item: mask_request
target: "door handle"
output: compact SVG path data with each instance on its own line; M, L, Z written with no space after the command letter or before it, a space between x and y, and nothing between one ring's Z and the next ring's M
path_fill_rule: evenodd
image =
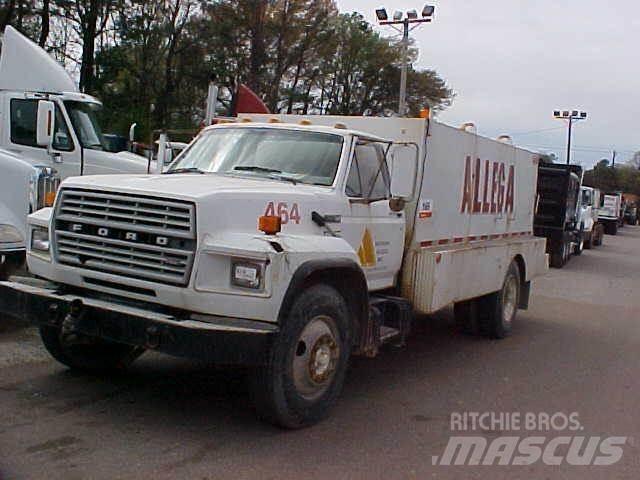
M63 163L63 158L61 153L59 152L50 152L50 156L54 164L55 163Z

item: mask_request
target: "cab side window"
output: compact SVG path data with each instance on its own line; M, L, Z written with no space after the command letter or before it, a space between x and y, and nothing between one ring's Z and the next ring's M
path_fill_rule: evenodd
M38 100L32 99L12 99L10 103L10 134L11 142L18 145L22 145L34 147L39 147L36 140L37 118ZM69 151L73 150L73 142L71 138L69 130L59 107L56 104L55 115L55 121L54 140L52 145L54 149L64 151Z
M390 178L388 169L385 159L384 149L381 144L373 142L368 142L357 144L347 180L346 191L347 196L352 198L385 199L389 198L389 194Z

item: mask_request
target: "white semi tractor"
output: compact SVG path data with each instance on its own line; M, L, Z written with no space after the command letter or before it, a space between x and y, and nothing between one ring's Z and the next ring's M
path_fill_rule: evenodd
M62 67L42 49L8 25L4 32L0 62L0 163L3 173L0 184L0 276L5 276L24 259L26 235L26 215L51 203L60 179L85 174L147 173L147 160L143 157L126 152L115 154L106 151L96 114L102 104L93 97L79 92L74 82ZM41 134L49 129L51 134Z
M12 282L0 283L0 308L38 323L44 345L57 360L72 368L100 371L124 366L146 349L226 364L251 366L251 392L262 417L290 429L312 424L325 416L340 394L351 355L374 356L384 342L404 343L415 312L428 314L453 304L457 320L465 330L493 338L506 337L512 330L518 308L527 308L531 280L546 271L545 239L532 236L538 165L537 154L426 119L307 116L242 115L239 121L205 128L163 175L87 176L64 180L53 207L29 215L28 267L32 273L50 282L41 286Z

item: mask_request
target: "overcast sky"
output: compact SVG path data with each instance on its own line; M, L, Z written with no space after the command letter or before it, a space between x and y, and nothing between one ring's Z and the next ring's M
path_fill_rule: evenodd
M617 162L627 160L635 150L640 150L640 137L637 132L640 91L640 64L637 51L640 40L640 0L615 0L607 2L591 0L435 0L436 11L434 22L412 32L420 51L417 68L434 68L457 93L453 106L438 117L453 126L469 121L475 122L479 133L492 137L509 133L516 143L540 151L557 153L564 162L566 147L566 125L552 117L554 108L587 110L590 119L578 124L574 131L573 161L589 166L601 158L610 158L612 149L618 150ZM422 2L397 0L380 3L369 0L337 0L341 11L358 11L373 23L375 7L386 6L390 10L422 9ZM387 26L382 32L394 34Z

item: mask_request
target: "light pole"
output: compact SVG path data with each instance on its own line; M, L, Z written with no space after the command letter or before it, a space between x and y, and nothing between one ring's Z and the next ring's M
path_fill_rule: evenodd
M407 112L406 101L408 62L409 33L420 24L431 22L435 11L435 7L431 5L425 5L421 14L423 18L419 18L416 9L410 10L405 13L398 11L394 12L392 19L390 19L384 7L376 9L376 16L380 25L390 26L398 31L402 33L401 50L402 59L401 64L401 76L399 102L398 115L405 116ZM402 30L396 26L402 24Z
M587 112L575 110L562 110L554 110L554 118L568 121L568 132L567 145L566 164L569 165L570 163L571 150L572 132L573 123L578 121L587 119Z

